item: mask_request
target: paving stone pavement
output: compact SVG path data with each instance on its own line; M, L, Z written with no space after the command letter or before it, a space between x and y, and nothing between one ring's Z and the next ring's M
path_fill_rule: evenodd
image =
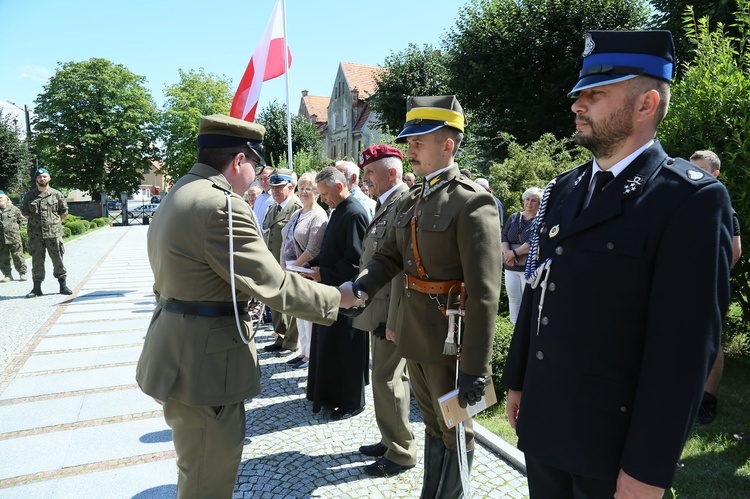
M154 304L151 273L145 249L147 226L102 228L66 246L66 263L75 288L73 297L51 295L31 300L21 298L19 282L17 294L5 292L0 305L3 317L14 318L13 335L2 339L9 358L0 363L0 498L175 498L177 474L170 429L165 425L159 405L139 390L135 382L135 368ZM416 404L412 403L411 418L419 444L417 467L394 477L374 479L364 474L362 467L373 461L357 452L359 445L377 442L379 436L368 386L366 410L354 418L333 423L324 410L315 415L305 397L306 371L293 370L284 363L294 354L281 356L261 351L271 340L269 329L260 328L257 337L262 373L262 394L247 403L247 434L233 498L417 498L421 489L423 425ZM493 450L498 445L484 438L487 444L478 443L470 480L475 498L520 498L529 496L525 477ZM24 319L34 310L35 321Z

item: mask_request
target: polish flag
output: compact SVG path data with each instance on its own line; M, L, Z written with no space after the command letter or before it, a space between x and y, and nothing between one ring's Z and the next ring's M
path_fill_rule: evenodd
M261 89L262 83L277 77L285 73L284 62L284 31L281 4L282 0L278 0L275 6L268 24L262 37L250 60L233 99L230 116L252 122L255 117ZM289 68L291 66L292 58L291 52L287 46Z

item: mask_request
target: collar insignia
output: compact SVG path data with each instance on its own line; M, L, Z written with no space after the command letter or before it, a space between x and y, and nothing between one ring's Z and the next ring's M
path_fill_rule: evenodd
M643 177L636 175L632 179L628 179L623 190L623 194L629 194L635 191L642 185Z
M573 187L576 187L580 182L585 175L585 172L584 172L576 179L573 185Z

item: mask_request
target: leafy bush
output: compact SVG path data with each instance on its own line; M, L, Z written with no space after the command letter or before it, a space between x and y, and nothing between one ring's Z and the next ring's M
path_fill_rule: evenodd
M106 218L100 217L99 218L95 218L90 222L97 227L102 227L108 225L108 221Z
M28 232L26 228L25 227L20 230L20 232L22 243L23 251L27 253L29 252L28 237Z
M66 223L63 229L69 229L72 235L79 235L85 233L89 229L89 225L87 221L83 220L77 220L69 223Z
M750 214L750 129L750 45L747 40L750 33L750 1L738 2L737 25L732 27L741 33L740 38L724 34L725 27L719 24L715 30L710 30L708 18L694 20L691 8L685 18L686 32L694 47L695 57L684 66L682 79L672 86L670 110L660 128L659 136L670 155L688 157L696 150L711 149L722 159L721 178L727 188L745 234ZM750 318L750 261L746 252L732 270L732 298L741 305L745 321L745 332Z
M523 210L521 198L524 191L530 187L537 186L544 189L548 182L557 175L590 159L591 154L583 148L574 145L570 139L557 139L551 134L545 134L536 141L526 145L519 144L511 134L503 133L501 138L508 150L508 157L503 162L493 164L490 168L490 182L493 192L503 202L506 218L512 213Z
M509 320L507 316L498 316L496 320L495 326L493 350L491 361L491 366L493 374L493 382L499 400L502 398L501 395L504 391L500 380L502 376L510 344L513 334L514 326Z
M70 228L67 226L63 226L62 229L64 238L68 238L72 236L72 232Z

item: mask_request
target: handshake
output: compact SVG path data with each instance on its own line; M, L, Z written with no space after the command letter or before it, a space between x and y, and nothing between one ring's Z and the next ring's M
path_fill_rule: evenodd
M367 293L363 290L361 288L359 284L355 282L347 281L338 288L341 294L341 298L340 305L341 313L349 317L355 317L361 314L365 307L368 299Z

